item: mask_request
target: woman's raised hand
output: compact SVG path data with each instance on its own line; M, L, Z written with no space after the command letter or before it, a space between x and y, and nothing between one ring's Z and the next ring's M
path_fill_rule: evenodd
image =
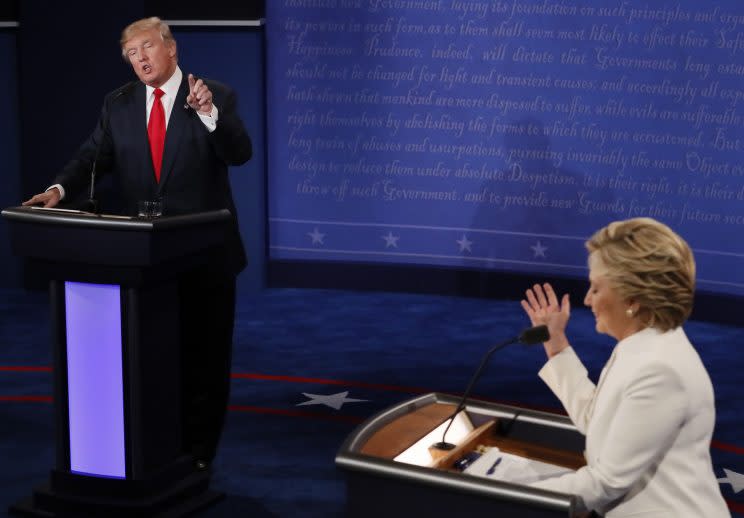
M549 358L557 354L570 345L564 333L570 316L570 302L567 294L563 295L560 304L552 287L548 282L542 285L536 284L531 288L526 290L526 300L521 300L521 304L528 316L533 326L547 325L551 339L544 343L545 350Z

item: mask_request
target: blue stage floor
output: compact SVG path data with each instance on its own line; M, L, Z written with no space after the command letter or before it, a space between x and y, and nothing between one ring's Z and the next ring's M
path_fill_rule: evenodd
M228 494L228 498L199 516L245 516L316 517L343 516L345 490L342 476L333 463L337 449L358 423L389 405L429 391L461 393L487 347L529 326L517 302L482 300L440 296L319 290L271 289L258 295L240 297L235 337L231 406L219 455L215 463L214 487ZM45 480L53 461L49 310L46 294L2 290L0 306L0 454L5 466L0 475L0 506L4 507L30 494L32 488ZM710 372L716 390L718 419L711 449L722 492L735 516L744 516L744 397L741 379L744 368L744 328L692 322L685 327ZM476 397L560 412L560 405L536 375L545 358L541 347L512 346L494 356L474 391ZM575 308L569 330L572 342L595 379L609 355L613 342L595 334L592 314L581 308ZM316 397L335 395L344 403L337 409Z

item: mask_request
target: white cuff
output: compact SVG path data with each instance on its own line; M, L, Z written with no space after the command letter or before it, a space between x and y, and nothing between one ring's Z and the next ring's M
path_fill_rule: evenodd
M45 192L50 190L54 188L57 188L60 193L60 200L64 199L65 197L65 191L61 184L54 184L46 189Z
M211 114L204 114L198 111L196 112L202 122L210 133L216 129L216 125L218 120L218 111L217 107L213 103Z

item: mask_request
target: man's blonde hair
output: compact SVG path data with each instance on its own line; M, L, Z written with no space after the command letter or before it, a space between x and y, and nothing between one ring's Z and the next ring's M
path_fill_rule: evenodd
M130 24L123 29L120 40L120 45L123 58L127 58L124 46L134 36L139 33L153 29L157 29L165 43L171 43L175 44L175 40L167 23L163 22L159 17L151 17L138 20Z
M695 286L695 262L689 244L666 225L651 218L635 218L613 222L596 232L585 244L590 253L596 253L607 270L606 274L621 298L639 304L637 316L645 327L652 327L665 331L678 327L688 318L692 310Z

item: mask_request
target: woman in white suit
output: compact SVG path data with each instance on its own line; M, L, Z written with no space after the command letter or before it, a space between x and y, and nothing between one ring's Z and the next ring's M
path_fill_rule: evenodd
M559 301L550 284L532 286L521 303L533 325L547 324L551 338L544 346L549 360L538 374L562 402L574 424L586 437L586 465L576 472L537 483L540 488L579 496L586 508L610 518L714 518L730 516L713 471L709 450L715 419L714 396L711 381L699 357L681 326L691 313L695 280L695 262L688 244L665 225L647 217L610 223L585 243L589 253L589 290L583 302L594 312L597 332L610 335L618 341L596 385L587 377L587 371L566 339L565 330L571 311L567 294Z

